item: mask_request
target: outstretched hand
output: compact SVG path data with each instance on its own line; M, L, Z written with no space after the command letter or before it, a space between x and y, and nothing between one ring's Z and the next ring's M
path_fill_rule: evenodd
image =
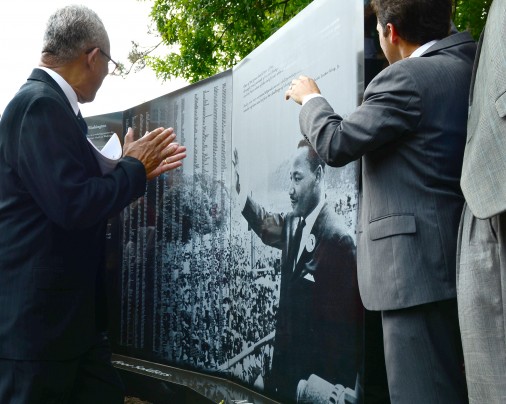
M168 171L181 166L183 161L180 161L186 157L186 147L174 142L176 136L172 128L166 128L160 127L146 134L138 140L134 140L134 133L132 128L128 128L123 147L123 155L132 157L138 159L145 166L147 180L150 180Z
M306 76L301 75L298 79L293 79L288 89L285 93L285 100L293 99L296 103L301 104L305 96L313 94L321 94L316 82L312 79Z
M237 149L235 147L233 154L233 156L232 163L234 167L235 185L236 190L237 194L240 194L240 190L241 188L240 183L239 164L239 157Z

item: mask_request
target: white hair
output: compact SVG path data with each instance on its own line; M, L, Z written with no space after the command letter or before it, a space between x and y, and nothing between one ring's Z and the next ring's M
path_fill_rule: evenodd
M96 13L87 7L80 5L71 5L63 8L59 9L49 18L44 35L42 53L47 52L57 61L61 63L66 63L76 58L80 53L96 47L103 49L109 48L109 39L104 24Z

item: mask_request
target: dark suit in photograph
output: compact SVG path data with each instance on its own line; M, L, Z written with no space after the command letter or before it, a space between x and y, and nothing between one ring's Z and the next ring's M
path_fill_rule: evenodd
M464 155L461 184L466 202L460 226L457 261L457 293L469 399L471 403L486 403L497 404L506 402L506 180L506 45L502 39L506 34L506 0L494 0L489 10L486 25L480 41L471 84L470 109L468 124L467 142Z
M362 319L363 311L359 296L356 275L355 245L353 239L340 227L337 216L330 206L324 204L311 230L312 240L307 243L294 267L293 262L299 248L299 241L294 241L299 218L290 213L286 214L275 214L267 212L249 197L242 213L254 232L260 237L263 243L282 250L280 298L277 317L271 378L266 383L266 389L276 393L281 402L294 402L298 381L307 380L312 373L334 385L339 384L354 390L358 372L361 368Z
M127 157L120 160L116 169L103 177L86 136L86 126L80 123L61 87L43 70L35 69L5 110L0 123L0 358L31 363L38 361L65 361L75 359L95 345L104 345L102 332L106 330L105 269L105 235L107 219L122 210L133 199L143 194L146 182L146 174L143 164L134 158ZM51 383L62 384L70 372L55 370L55 374L46 373L45 378L55 378ZM0 382L0 391L3 382L9 382L4 378Z
M360 294L366 309L382 311L387 371L392 402L418 403L447 402L465 402L465 385L461 369L461 354L456 305L455 260L457 230L463 199L459 184L462 159L465 142L469 85L476 46L469 33L458 33L439 40L419 57L406 58L393 63L374 78L365 91L363 105L344 119L335 112L323 97L310 98L300 110L300 129L321 157L331 166L341 166L361 158L361 184L359 192L359 214L357 230L357 265ZM427 351L420 342L405 343L411 340L435 341Z

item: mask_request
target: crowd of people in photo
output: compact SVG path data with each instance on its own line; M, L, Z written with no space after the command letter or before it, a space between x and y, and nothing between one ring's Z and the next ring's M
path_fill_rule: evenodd
M252 386L269 374L272 358L272 346L279 300L280 272L280 254L278 250L264 246L241 219L232 217L230 225L221 219L217 222L207 215L203 217L207 226L200 226L177 214L177 220L170 226L191 226L183 231L163 229L164 216L174 217L169 210L164 212L163 195L157 194L152 188L145 196L124 211L120 225L123 238L123 250L121 291L122 309L121 322L114 325L120 330L119 344L136 349L147 356L154 355L161 360L185 367L231 375ZM332 201L333 210L351 227L356 210L356 193L352 175L351 171L338 174L343 197ZM183 216L200 210L203 205L211 203L207 198L199 199L178 196L177 200L192 201L192 207L180 206ZM183 241L169 239L169 234L188 234ZM190 182L186 179L183 193L187 192ZM162 178L159 193L164 191ZM146 278L146 272L156 274Z

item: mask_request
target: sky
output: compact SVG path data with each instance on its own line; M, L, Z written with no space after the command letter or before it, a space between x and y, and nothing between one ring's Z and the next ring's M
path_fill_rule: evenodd
M24 83L34 67L38 65L41 49L42 39L47 20L56 9L71 4L83 4L96 12L102 20L108 32L111 44L111 57L116 61L129 66L127 58L133 40L145 46L153 45L159 43L159 38L152 34L148 34L150 21L149 17L152 1L124 0L12 0L7 7L3 7L0 16L0 49L2 53L0 64L0 115L19 87ZM80 105L82 113L85 117L111 112L121 111L168 93L188 84L180 78L162 83L148 67L140 72L132 73L125 78L114 76L107 76L94 101ZM165 47L161 52L167 51Z

